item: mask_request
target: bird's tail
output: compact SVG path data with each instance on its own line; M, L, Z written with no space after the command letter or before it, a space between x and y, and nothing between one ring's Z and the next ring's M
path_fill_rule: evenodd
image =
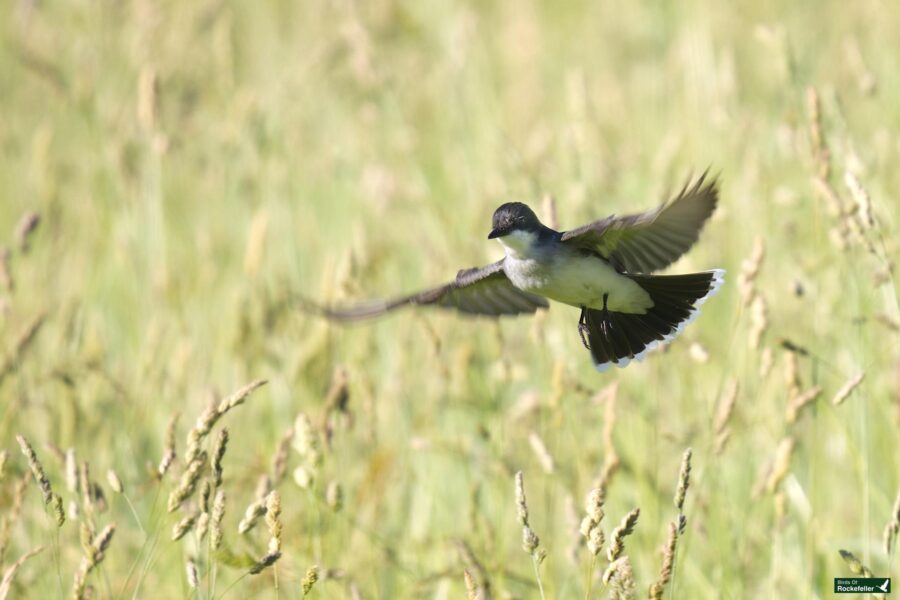
M587 344L591 351L594 364L599 371L606 371L611 364L624 368L632 359L641 360L647 351L653 349L661 342L668 342L680 333L684 327L696 317L703 302L716 293L724 280L724 270L718 270L680 275L628 275L650 295L654 305L644 314L630 314L603 310L585 309L582 316L587 334Z

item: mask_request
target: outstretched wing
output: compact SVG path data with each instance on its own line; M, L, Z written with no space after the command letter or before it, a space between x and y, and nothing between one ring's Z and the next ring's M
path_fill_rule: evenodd
M673 200L645 213L622 216L611 216L563 233L561 242L584 248L598 253L618 267L632 273L648 273L665 268L679 258L697 241L701 229L716 207L718 199L717 180L707 181L705 172L692 186L689 182Z
M544 298L522 291L512 285L502 269L502 260L485 267L461 270L453 282L411 295L387 301L375 300L348 307L324 307L305 300L301 300L302 307L334 321L355 321L379 316L395 309L409 305L425 305L457 310L463 314L497 317L503 315L512 315L535 312L538 308L548 308L548 303Z

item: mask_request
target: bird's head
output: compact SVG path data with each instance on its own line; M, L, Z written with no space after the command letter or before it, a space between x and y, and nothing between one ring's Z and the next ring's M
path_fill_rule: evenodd
M492 222L492 229L487 239L503 238L518 233L536 235L543 226L533 210L525 204L520 202L511 202L504 204L497 208L493 215Z

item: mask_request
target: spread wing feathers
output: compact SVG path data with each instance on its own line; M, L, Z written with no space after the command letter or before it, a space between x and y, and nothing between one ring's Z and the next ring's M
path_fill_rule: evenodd
M438 287L407 296L386 301L375 300L348 307L324 307L304 299L300 301L301 307L310 312L314 312L334 321L353 321L376 317L398 308L409 305L425 305L457 310L464 314L496 317L506 315L533 313L540 308L548 308L548 303L544 298L522 291L513 286L505 274L500 261L482 268L473 268L460 271L454 281Z
M673 200L651 211L630 215L608 217L562 234L561 241L593 251L608 259L617 267L631 273L649 273L667 267L681 256L697 241L701 229L716 207L718 199L717 181L713 179L707 182L705 172L692 186L689 181Z

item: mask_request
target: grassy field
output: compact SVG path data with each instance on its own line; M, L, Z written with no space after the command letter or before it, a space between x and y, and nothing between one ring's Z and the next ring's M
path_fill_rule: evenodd
M844 549L878 576L899 576L897 553L883 536L900 527L900 317L893 266L900 255L900 6L891 2L568 2L232 1L9 0L0 4L0 565L8 598L300 598L337 598L569 598L644 597L660 576L672 523L685 516L664 598L830 598L833 578L860 570ZM536 319L471 320L440 312L408 311L371 324L340 328L304 314L292 302L296 293L335 303L420 289L500 257L501 247L485 239L494 207L509 200L525 200L564 229L604 215L648 209L706 167L720 176L721 204L697 246L671 272L727 268L727 285L677 341L626 369L596 374L576 332L577 310L557 305ZM605 490L603 517L588 549L578 529L591 489ZM522 471L533 550L525 550L514 478ZM684 450L693 449L689 487L681 511L673 503ZM47 505L16 436L30 444L50 486ZM641 515L617 554L614 529L634 507ZM268 382L232 407L235 392L258 379Z

